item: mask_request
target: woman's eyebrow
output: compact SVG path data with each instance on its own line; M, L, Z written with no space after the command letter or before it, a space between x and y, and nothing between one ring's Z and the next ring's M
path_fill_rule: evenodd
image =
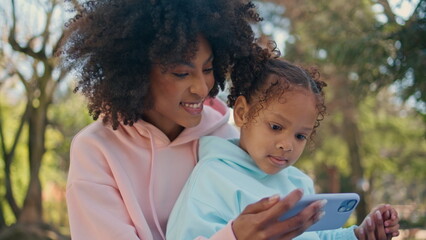
M173 64L179 65L183 65L193 68L195 68L195 64L194 66L193 62L189 62L181 60L182 61L178 61ZM213 61L214 57L212 53L203 64L204 65L212 61Z
M208 59L203 63L206 64L213 61L214 57L213 54L211 54Z

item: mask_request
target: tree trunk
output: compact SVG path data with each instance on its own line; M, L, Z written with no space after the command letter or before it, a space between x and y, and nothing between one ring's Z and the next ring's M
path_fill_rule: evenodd
M351 171L351 183L352 187L360 196L360 201L356 209L357 219L357 224L361 223L363 219L368 213L365 191L361 187L362 182L364 178L364 169L362 166L362 160L360 147L361 143L360 133L358 128L356 119L355 115L356 109L354 105L350 107L346 107L343 111L343 121L342 128L344 141L345 141L348 148L349 156L349 160Z
M328 178L327 180L328 182L328 192L333 193L338 193L341 191L340 188L341 187L340 182L340 178L339 169L335 166L326 166L326 170Z
M5 226L6 228L6 224L4 216L3 206L4 205L0 204L0 232Z
M43 219L42 210L42 189L39 177L39 173L42 162L42 159L45 152L45 134L47 123L47 109L48 103L42 101L40 97L40 106L33 106L33 113L29 119L29 144L28 142L29 150L30 174L30 180L27 192L22 209L22 211L18 219L18 222L23 223L41 223Z

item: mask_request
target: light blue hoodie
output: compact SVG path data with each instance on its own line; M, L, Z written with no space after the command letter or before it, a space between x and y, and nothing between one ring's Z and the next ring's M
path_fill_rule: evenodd
M167 227L167 240L191 240L199 236L209 237L221 229L230 221L236 218L248 204L254 203L263 198L277 194L284 196L296 188L302 188L305 194L314 194L313 180L298 169L291 166L273 175L269 175L260 170L248 154L238 146L238 139L228 140L217 137L208 136L200 138L199 155L199 161L183 189L170 215ZM296 238L297 240L338 239L346 240L357 239L353 230L355 226L348 228L342 228L335 230L312 232L306 232Z

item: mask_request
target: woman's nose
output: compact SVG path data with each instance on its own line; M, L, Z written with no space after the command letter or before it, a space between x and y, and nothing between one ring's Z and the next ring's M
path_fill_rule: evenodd
M195 77L190 88L190 92L204 98L205 97L207 96L210 90L209 80L209 76L203 75L205 74L201 74L197 76L195 76Z

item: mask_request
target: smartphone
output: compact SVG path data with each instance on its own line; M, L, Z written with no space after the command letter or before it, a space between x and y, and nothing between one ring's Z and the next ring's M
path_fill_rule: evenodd
M291 209L280 217L279 220L282 221L292 217L297 214L307 206L315 201L324 199L328 201L323 208L325 215L317 222L309 227L306 231L316 231L336 229L342 227L346 222L354 209L355 209L359 202L359 195L356 193L324 193L322 194L315 194L303 196L301 200Z

